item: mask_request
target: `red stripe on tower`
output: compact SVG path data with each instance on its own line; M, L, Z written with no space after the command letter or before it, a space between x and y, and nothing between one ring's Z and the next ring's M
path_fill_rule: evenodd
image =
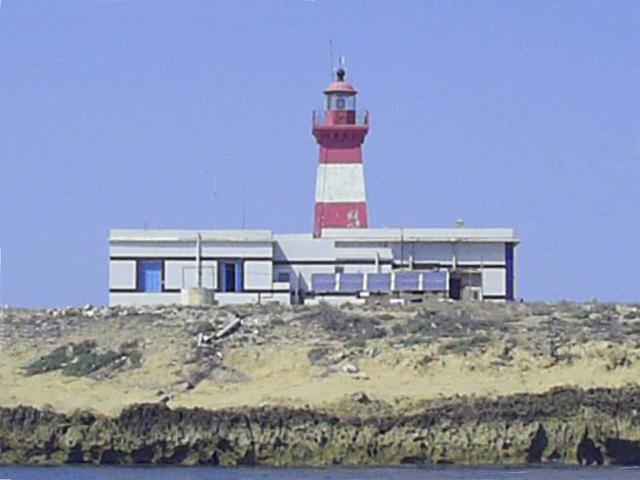
M340 68L337 72L337 80L329 85L325 91L326 99L326 111L319 113L314 112L313 121L313 134L319 146L319 161L316 179L314 237L320 237L324 228L364 228L368 227L364 174L361 148L368 130L368 112L357 112L355 108L357 90L344 80L345 72Z

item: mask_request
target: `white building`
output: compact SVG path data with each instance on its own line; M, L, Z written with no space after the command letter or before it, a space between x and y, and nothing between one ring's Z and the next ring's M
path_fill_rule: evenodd
M273 234L267 230L112 230L109 241L110 259L109 304L114 305L181 303L181 291L198 285L198 271L201 271L201 286L215 290L216 301L221 304L266 302L299 303L323 299L331 301L363 301L374 294L378 298L421 298L432 295L454 298L466 297L489 300L511 300L515 297L514 246L519 242L511 229L479 229L462 227L446 229L325 229L318 239L309 234Z
M275 235L266 230L216 230L196 231L174 230L112 230L110 237L110 267L109 304L134 304L181 303L181 291L214 292L219 304L276 301L287 303L318 301L364 301L368 298L379 300L403 297L414 302L432 294L456 299L465 297L490 300L513 300L515 295L514 266L514 247L519 243L511 229L475 229L462 227L451 229L369 229L362 147L369 129L369 112L356 110L356 89L345 80L346 71L338 68L335 81L325 90L326 106L324 112L314 112L312 130L319 147L313 234Z

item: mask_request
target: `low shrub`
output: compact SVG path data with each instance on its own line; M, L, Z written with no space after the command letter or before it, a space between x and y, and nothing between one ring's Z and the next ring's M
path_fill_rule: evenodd
M326 357L334 353L334 350L330 347L326 347L316 347L309 350L307 354L309 361L312 365L323 363L326 359Z
M107 366L119 367L125 362L122 360L128 360L131 368L139 368L142 363L142 354L137 341L127 342L120 345L118 352L110 350L103 352L99 352L95 341L86 340L78 344L70 344L56 348L46 355L23 368L26 375L34 375L59 370L65 375L72 376L87 376Z
M24 370L29 375L33 375L47 372L63 368L69 360L67 356L67 346L63 346L55 349L47 355L39 358L39 359L26 366Z
M86 376L100 369L101 368L113 363L123 356L113 351L110 350L105 353L101 354L93 352L80 355L75 358L73 362L69 364L62 370L64 375L71 376Z
M86 355L92 352L96 346L95 342L90 340L86 340L76 345L72 343L64 346L58 347L46 355L33 362L25 367L25 374L32 375L48 372L65 368L75 357L82 355Z
M484 335L477 335L475 336L463 337L457 338L439 346L439 354L464 354L470 351L482 348L491 341L491 337Z

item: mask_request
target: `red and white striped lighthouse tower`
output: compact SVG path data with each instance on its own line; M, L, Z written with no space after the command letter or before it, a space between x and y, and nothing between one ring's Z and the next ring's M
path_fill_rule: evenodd
M345 71L341 68L336 73L336 81L332 82L324 92L326 96L326 108L324 112L313 112L313 134L319 145L319 160L316 183L314 237L321 236L323 228L364 228L368 227L364 176L361 147L368 131L368 112L357 112L355 107L357 92L352 85L345 81Z

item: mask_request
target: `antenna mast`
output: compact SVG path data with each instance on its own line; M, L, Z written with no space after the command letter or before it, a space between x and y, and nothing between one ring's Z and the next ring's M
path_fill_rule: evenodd
M333 58L333 54L332 39L329 39L330 62L330 77L331 81L333 81L334 69Z
M245 229L246 211L245 190L246 191L244 184L243 183L242 194L242 217L241 219L242 223L242 227L243 231Z
M213 178L213 194L212 201L213 219L213 223L214 227L216 222L220 223L219 222L217 215L217 183L215 178Z

